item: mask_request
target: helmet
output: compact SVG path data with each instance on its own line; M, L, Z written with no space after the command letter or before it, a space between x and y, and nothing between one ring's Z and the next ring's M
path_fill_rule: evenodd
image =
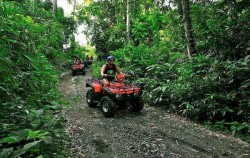
M111 59L115 60L115 57L113 56L108 56L106 59L106 61L109 61Z

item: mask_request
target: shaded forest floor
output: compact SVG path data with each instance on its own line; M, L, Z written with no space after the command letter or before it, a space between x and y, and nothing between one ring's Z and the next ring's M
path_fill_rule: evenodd
M167 113L161 108L153 107L145 104L145 108L139 113L131 113L128 109L120 110L115 118L105 118L99 108L89 108L86 102L86 86L85 88L86 79L92 78L88 69L86 76L78 75L73 77L69 71L62 74L59 88L63 95L65 100L70 102L70 107L63 110L63 114L67 121L65 129L69 137L70 152L70 157L85 158L124 158L128 157L133 158L158 158L162 157L167 158L202 158L200 157L209 158L245 158L250 157L250 145L238 139L211 131L210 131L199 125L179 116Z

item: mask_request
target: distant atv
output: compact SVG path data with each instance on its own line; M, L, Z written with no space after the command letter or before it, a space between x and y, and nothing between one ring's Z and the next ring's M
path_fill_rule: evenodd
M87 91L86 98L89 107L96 107L99 103L101 110L103 113L105 117L112 117L116 114L117 110L117 108L125 108L129 107L132 112L138 112L142 110L144 106L141 95L142 95L142 87L137 85L132 84L128 84L128 85L124 84L123 81L126 77L123 75L117 75L116 80L115 82L110 82L110 86L104 87L101 81L97 79L93 79L87 80L86 85L86 87L90 87L92 88Z
M83 63L77 62L75 63L73 63L71 67L72 75L75 76L77 74L81 74L85 75L85 65Z

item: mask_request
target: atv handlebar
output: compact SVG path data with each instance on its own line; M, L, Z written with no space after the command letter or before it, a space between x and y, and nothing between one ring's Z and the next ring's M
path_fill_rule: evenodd
M116 78L116 76L106 74L102 74L104 75L102 76L106 78L107 77ZM125 77L130 77L130 75L125 74L121 74Z
M103 74L104 79L105 78L110 77L111 78L115 78L115 76L106 74Z

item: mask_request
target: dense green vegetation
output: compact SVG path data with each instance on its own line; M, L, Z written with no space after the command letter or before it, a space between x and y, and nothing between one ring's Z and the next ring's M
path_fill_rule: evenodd
M184 7L183 3L189 1L181 0L177 0L169 3L163 0L161 1L130 0L128 4L126 1L120 0L114 1L104 0L92 3L90 6L82 8L79 14L79 19L89 27L86 31L90 36L92 44L96 47L96 52L102 61L107 54L112 54L116 56L118 65L126 72L133 72L138 81L145 83L145 100L150 103L159 106L163 106L169 111L186 116L209 127L217 130L228 131L232 134L240 137L245 140L250 141L250 86L250 56L249 52L250 46L249 40L250 28L250 3L248 0L228 1L221 0L215 1L194 2L189 2L190 12L184 12ZM190 17L192 37L193 35L194 47L189 57L187 49L188 41L184 39L188 29L184 28L186 20L182 17ZM94 75L99 75L100 65L105 62L93 64ZM129 16L130 22L126 23Z
M60 95L58 91L58 75L62 65L72 59L72 55L78 53L73 47L63 50L63 44L67 44L70 40L73 46L78 47L72 39L72 35L75 28L75 23L72 18L64 17L62 9L58 8L56 15L53 14L52 7L52 3L49 1L43 2L37 1L21 0L23 1L0 1L0 94L0 157L65 157L66 152L64 152L65 138L63 127L64 121L60 116L59 112L63 103L60 99Z

